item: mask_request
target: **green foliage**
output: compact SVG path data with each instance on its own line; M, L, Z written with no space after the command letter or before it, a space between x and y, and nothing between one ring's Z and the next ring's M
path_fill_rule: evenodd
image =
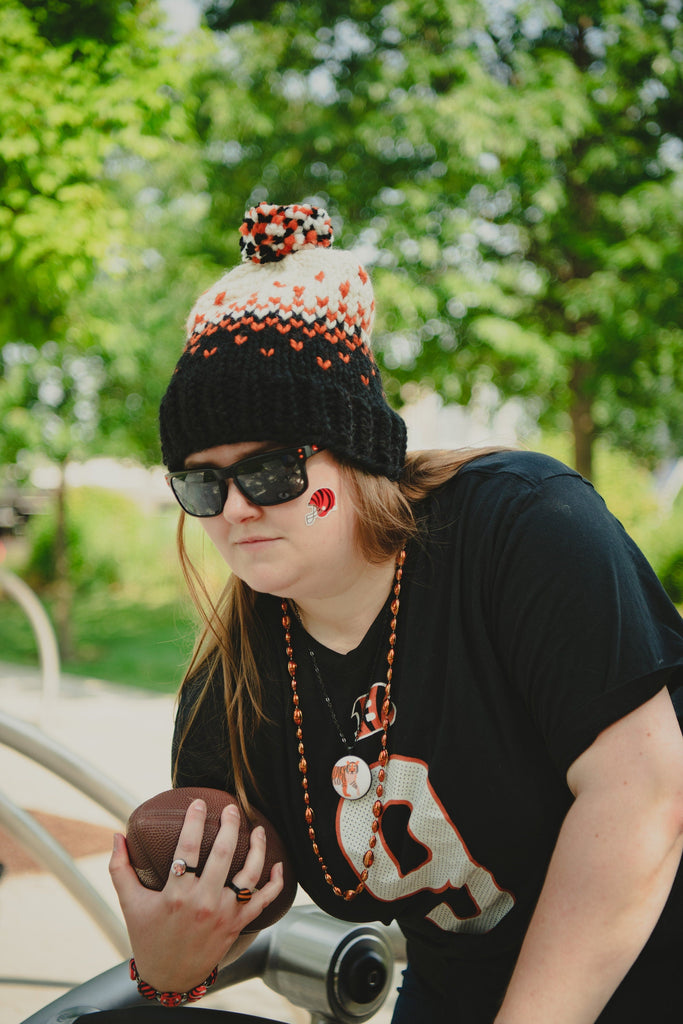
M170 509L160 513L144 512L137 503L113 491L86 487L70 489L67 500L69 578L74 591L70 612L73 654L65 659L64 670L138 686L172 690L177 686L192 647L196 628L195 617L190 608L175 553L176 510ZM49 510L32 518L16 552L11 552L11 568L36 589L56 623L59 616L54 512ZM6 659L32 663L36 656L36 644L27 621L18 607L4 599L0 613L0 646Z
M662 567L660 571L660 578L667 592L674 602L681 605L683 602L683 545L681 545L678 551L672 554L666 563Z
M179 598L184 593L175 556L175 535L176 517L174 508L163 513L143 513L137 503L121 494L95 487L78 487L67 490L68 549L70 564L70 578L79 592L90 593L112 587L125 592L130 600ZM54 511L50 509L29 519L24 540L28 552L26 562L16 567L29 584L41 590L55 582L55 544L56 524Z
M177 601L158 603L133 601L107 589L91 594L76 595L73 607L73 628L78 654L77 659L65 661L61 666L65 672L135 687L171 693L176 691L191 653L195 628ZM0 595L0 645L4 660L18 664L36 665L36 642L25 614L18 606ZM53 602L48 598L45 603L48 614L53 612Z
M683 272L682 23L676 7L658 0L612 1L590 9L577 2L496 5L479 0L405 0L377 5L365 0L266 0L205 3L207 27L171 46L154 0L5 0L0 13L0 459L26 467L37 452L61 463L101 451L158 461L157 407L182 343L183 319L197 293L238 256L237 228L246 205L261 201L319 200L331 211L339 245L354 246L373 273L378 301L375 341L390 399L399 405L415 381L434 387L446 400L467 404L484 386L502 399L519 396L545 428L573 426L579 468L589 475L594 440L620 446L651 462L683 453L683 323L679 283Z
M78 488L69 492L67 503L67 554L69 566L69 578L77 590L84 592L122 582L125 567L117 548L120 537L135 537L137 510L127 498L92 488ZM54 514L47 512L30 519L25 538L31 551L24 570L26 581L39 592L57 582L56 547L56 524Z
M650 519L648 526L644 531L642 539L642 546L671 599L679 605L683 604L683 491L671 508Z
M64 330L63 318L70 294L89 281L96 263L104 258L113 238L121 237L122 219L107 179L114 159L159 147L153 136L162 132L169 118L171 104L160 90L164 82L164 56L147 25L149 5L138 4L138 19L126 18L126 41L113 43L80 36L52 42L40 34L40 26L59 22L61 34L82 24L79 18L64 21L59 4L37 5L31 10L19 0L6 0L1 11L2 39L0 50L0 211L3 241L0 256L3 313L0 328L5 338L39 342ZM96 5L102 12L113 6L107 3Z
M21 0L22 5L28 10L41 35L53 45L61 45L77 39L93 39L111 45L125 34L124 22L130 19L130 5L119 0Z
M70 576L79 593L91 594L109 590L124 595L127 601L147 601L154 603L185 599L186 592L176 553L177 510L175 504L160 511L143 511L138 502L114 490L82 486L69 488L67 494L67 516L69 539ZM22 538L23 559L14 556L11 567L39 591L48 591L55 580L54 561L56 525L55 511L49 505L44 512L31 517ZM186 545L191 558L200 565L208 586L217 592L224 586L227 570L225 564L206 539L199 524L191 522L186 529Z
M13 461L25 448L36 452L45 449L56 462L63 463L68 458L82 457L97 434L99 393L104 380L104 363L97 351L80 351L72 345L62 345L50 340L39 347L21 342L9 342L2 347L0 362L2 367L3 389L0 399L0 412L3 422L3 445L5 458Z
M127 263L144 260L145 243L131 235L135 225L129 213L130 196L121 186L125 177L170 160L188 137L180 92L185 73L159 25L154 0L140 0L134 5L115 0L48 1L6 0L0 12L0 372L1 458L10 462L21 452L41 453L60 463L100 448L102 437L112 433L104 396L112 393L106 385L125 387L131 376L120 378L121 365L84 324L85 294L96 278L116 279L123 251L131 253ZM136 449L140 420L129 407L126 435L119 406L114 417L119 448ZM148 436L140 441L141 452L150 457Z
M190 604L178 564L175 539L177 515L175 507L158 512L144 512L137 503L112 491L89 487L71 488L68 499L70 578L75 587L71 618L75 654L64 663L64 670L136 686L173 690L177 687L190 655L198 627L197 617ZM9 567L35 588L51 614L56 618L55 537L55 515L49 511L32 519L20 544L9 550ZM0 647L6 660L35 664L36 643L22 610L0 594ZM218 594L225 584L227 567L205 539L204 531L194 522L187 531L187 548L213 595Z
M683 256L682 27L680 14L664 3L605 4L589 11L581 4L488 5L474 0L460 4L407 0L384 6L313 1L305 3L207 4L207 22L220 31L217 60L196 75L196 124L212 206L203 247L221 265L236 260L234 233L243 205L263 199L319 198L331 210L342 244L355 244L374 270L380 314L376 334L390 394L400 403L402 385L418 379L431 384L448 400L466 403L481 382L494 382L501 395L527 398L545 425L574 425L576 456L590 474L592 442L602 436L650 460L683 452L683 336L679 290Z

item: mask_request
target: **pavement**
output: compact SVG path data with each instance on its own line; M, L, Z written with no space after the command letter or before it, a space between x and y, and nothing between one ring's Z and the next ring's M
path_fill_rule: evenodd
M57 694L44 694L39 671L0 663L0 708L5 714L33 726L104 773L131 796L135 805L170 786L170 755L174 698L90 679L62 675ZM6 866L0 881L0 1024L18 1024L66 991L121 962L123 956L55 876L41 868L0 829L0 861ZM31 812L67 849L87 879L122 920L107 868L112 836L123 824L72 786L13 749L0 743L0 789L17 805ZM208 995L199 1005L270 1017L285 1024L308 1024L311 1015L267 988L259 978ZM374 1024L389 1024L392 995L372 1020ZM302 893L296 903L308 902Z

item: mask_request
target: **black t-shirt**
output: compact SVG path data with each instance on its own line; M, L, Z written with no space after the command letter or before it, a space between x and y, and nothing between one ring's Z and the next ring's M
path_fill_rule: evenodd
M256 603L263 634L259 646L269 724L260 729L254 744L254 764L261 794L253 799L284 837L305 891L327 912L348 920L398 920L407 940L409 961L420 978L467 1014L468 1024L492 1020L518 953L563 819L573 799L565 781L566 770L602 730L668 686L683 685L683 622L640 552L586 481L562 464L540 455L508 452L483 457L467 465L425 502L423 538L409 545L403 579L391 697L393 705L380 835L365 892L348 904L335 897L324 880L306 830L279 599L262 594ZM343 656L319 646L295 623L293 637L311 801L319 846L335 883L343 889L356 887L370 836L377 774L389 613L385 608L357 649ZM178 785L231 786L221 680L217 679L180 753ZM630 1001L658 981L662 959L683 945L683 881L680 877L648 947L622 988ZM346 752L311 666L311 645L344 735L358 734L355 750L373 769L373 785L362 800L341 800L331 787L331 767ZM179 706L177 734L186 722L195 688L188 686Z

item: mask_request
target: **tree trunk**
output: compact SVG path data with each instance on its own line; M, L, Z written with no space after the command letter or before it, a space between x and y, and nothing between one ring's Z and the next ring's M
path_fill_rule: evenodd
M570 414L572 426L574 450L574 468L588 480L592 480L593 468L593 446L595 438L595 426L592 414L592 399L584 392L584 382L591 377L591 369L587 364L578 362L574 364L570 385L572 396Z
M60 479L56 496L55 568L55 624L62 660L73 659L75 652L72 622L72 590L69 572L67 517L66 498L67 494L66 477L66 462L60 465Z

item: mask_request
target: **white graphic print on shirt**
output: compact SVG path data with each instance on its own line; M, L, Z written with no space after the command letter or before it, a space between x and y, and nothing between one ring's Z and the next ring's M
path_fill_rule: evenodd
M366 885L368 892L378 900L393 901L427 891L446 895L450 889L466 889L475 910L466 917L459 917L446 900L436 904L427 916L436 926L446 931L478 934L491 931L514 906L515 900L510 893L500 888L490 872L474 861L461 837L433 790L428 777L428 765L419 760L394 755L389 758L382 801L384 818L392 805L401 804L409 809L408 831L412 839L425 848L425 856L421 863L403 873L380 825L379 840L374 850L374 862ZM372 767L372 785L366 797L355 801L341 800L337 812L337 836L341 850L359 875L363 869L363 857L367 849L368 822L376 795L378 764Z

